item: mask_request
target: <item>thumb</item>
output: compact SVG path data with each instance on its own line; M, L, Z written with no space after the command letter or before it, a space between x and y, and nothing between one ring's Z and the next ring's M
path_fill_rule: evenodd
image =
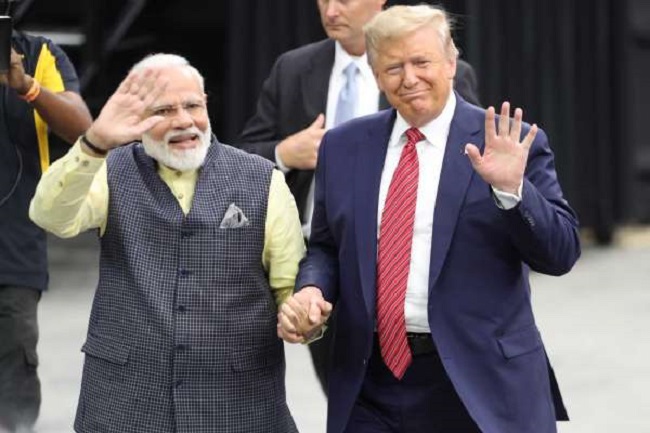
M309 316L309 320L311 324L315 324L319 323L322 315L321 303L321 299L311 299L310 306L308 314Z
M313 128L320 129L324 128L325 122L325 117L323 113L320 113L316 118L312 124L311 123L310 128Z
M333 307L331 303L323 300L323 305L321 309L321 312L323 316L327 317L331 314L332 310Z
M468 157L469 158L472 165L475 169L480 165L482 161L482 157L478 148L474 144L468 143L465 147L465 153Z

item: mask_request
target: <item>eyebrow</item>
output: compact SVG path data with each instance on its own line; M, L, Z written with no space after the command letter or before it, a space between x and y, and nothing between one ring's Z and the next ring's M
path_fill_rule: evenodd
M167 104L154 105L148 108L153 111L162 109L171 108L172 108L178 105L177 104L165 103ZM187 104L201 104L205 101L197 99L189 99L191 100L182 101L180 104L181 106Z

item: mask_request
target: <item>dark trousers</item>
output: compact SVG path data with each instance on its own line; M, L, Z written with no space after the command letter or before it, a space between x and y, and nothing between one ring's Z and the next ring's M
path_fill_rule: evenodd
M37 373L38 360L36 350L38 338L37 307L40 296L40 292L34 289L9 286L0 286L0 432L30 432L38 416L41 400L40 383Z
M413 359L402 380L397 380L383 362L376 338L375 343L362 389L353 409L345 433L480 433L481 431L472 419L456 392L435 350L426 353L414 355Z

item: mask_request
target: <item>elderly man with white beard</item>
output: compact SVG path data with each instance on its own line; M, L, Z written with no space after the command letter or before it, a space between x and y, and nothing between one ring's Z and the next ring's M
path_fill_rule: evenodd
M87 339L82 349L85 359L80 396L74 428L78 432L166 433L171 432L296 432L295 424L286 404L283 343L276 336L277 308L292 292L298 264L305 251L297 208L280 172L270 162L218 142L211 133L202 75L181 56L157 53L138 62L105 105L96 120L65 157L56 162L44 175L30 206L30 217L41 227L61 237L71 237L90 229L97 229L101 245L99 278L91 313Z

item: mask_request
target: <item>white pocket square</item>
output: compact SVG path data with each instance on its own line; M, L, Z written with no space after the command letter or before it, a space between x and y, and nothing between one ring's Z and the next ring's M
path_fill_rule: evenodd
M220 227L222 229L226 229L239 228L251 225L248 219L240 208L233 203L231 203L228 208L221 222Z

